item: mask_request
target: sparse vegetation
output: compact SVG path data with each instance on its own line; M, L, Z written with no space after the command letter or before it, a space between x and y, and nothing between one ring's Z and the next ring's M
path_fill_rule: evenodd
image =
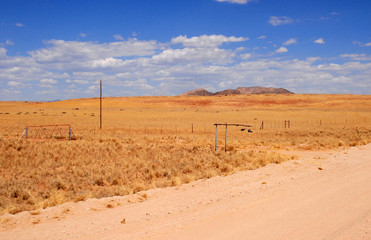
M109 196L129 194L151 188L172 186L218 175L225 175L241 170L258 168L269 163L278 163L289 159L289 157L274 153L257 150L222 152L214 152L212 144L203 144L204 139L199 140L191 137L163 136L126 137L122 139L110 138L103 138L70 142L57 142L53 141L29 142L17 144L10 140L2 141L1 148L4 157L1 162L2 170L1 192L0 199L2 211L16 213L20 211L57 205L67 201L80 201L90 197L99 198ZM144 199L148 196L143 194Z
M226 175L239 171L258 168L270 163L278 163L295 158L293 156L280 154L280 150L316 150L361 145L371 142L370 111L371 97L342 95L331 96L323 95L270 95L261 96L173 97L104 98L103 131L99 131L99 102L95 99L82 99L48 103L0 102L0 110L11 113L0 118L0 214L39 209L60 204L69 201L81 201L86 199L129 194L152 188L173 186L219 175ZM76 141L17 141L26 125L60 124L67 123L72 125ZM214 152L215 128L213 124L217 122L228 122L252 124L253 134L234 127L228 128L228 151L224 152L224 128L218 129L218 151ZM16 113L23 112L42 111L46 114L37 116ZM75 117L59 113L68 112L73 108ZM283 120L290 120L290 128L284 127ZM115 203L109 202L107 208L116 207ZM145 200L149 196L142 194L140 199ZM259 130L263 121L265 129ZM38 210L31 213L37 216Z

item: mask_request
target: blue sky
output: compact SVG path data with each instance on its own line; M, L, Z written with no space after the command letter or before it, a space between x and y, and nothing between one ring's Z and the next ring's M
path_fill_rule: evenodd
M371 94L371 0L317 0L307 1L295 0L136 0L47 1L1 0L0 5L0 100L17 100L42 101L99 96L99 80L103 81L105 96L177 95L185 91L201 88L216 91L243 86L283 87L297 93Z

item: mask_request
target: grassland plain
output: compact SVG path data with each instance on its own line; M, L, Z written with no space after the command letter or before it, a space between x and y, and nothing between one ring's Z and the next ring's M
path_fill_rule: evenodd
M371 142L371 96L351 95L252 95L248 96L178 97L151 97L103 98L103 129L99 130L99 99L78 99L54 102L0 102L0 214L14 213L57 205L69 201L78 201L86 199L128 194L151 188L172 186L218 175L227 175L237 171L257 168L270 163L279 163L295 157L280 153L281 150L318 150L367 144ZM30 132L27 140L16 142L26 126L36 125L67 124L72 126L75 141L58 141L59 136L53 136L53 140L34 140L35 135ZM214 123L233 123L252 124L253 134L236 127L228 127L228 152L223 152L225 128L218 128L218 151L214 151L215 131Z

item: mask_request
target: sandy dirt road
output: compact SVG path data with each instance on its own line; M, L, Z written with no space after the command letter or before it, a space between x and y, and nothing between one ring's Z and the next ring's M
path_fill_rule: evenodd
M69 203L35 212L25 212L14 215L5 215L0 217L0 239L170 239L371 239L371 144L337 151L297 153L298 159L278 165L274 164L256 170L237 173L226 177L217 177L167 189L155 189L129 196L100 199L91 199L84 202Z

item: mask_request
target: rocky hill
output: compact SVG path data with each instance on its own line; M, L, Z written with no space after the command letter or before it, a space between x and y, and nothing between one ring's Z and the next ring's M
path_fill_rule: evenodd
M186 92L180 95L181 96L205 96L224 95L239 95L260 94L293 94L293 92L283 88L276 88L268 87L270 88L264 87L239 87L236 89L229 89L221 91L214 93L208 91L204 89L199 89Z
M182 96L210 96L215 95L215 94L208 91L202 88L200 89L198 89L190 91L185 92L179 95Z

